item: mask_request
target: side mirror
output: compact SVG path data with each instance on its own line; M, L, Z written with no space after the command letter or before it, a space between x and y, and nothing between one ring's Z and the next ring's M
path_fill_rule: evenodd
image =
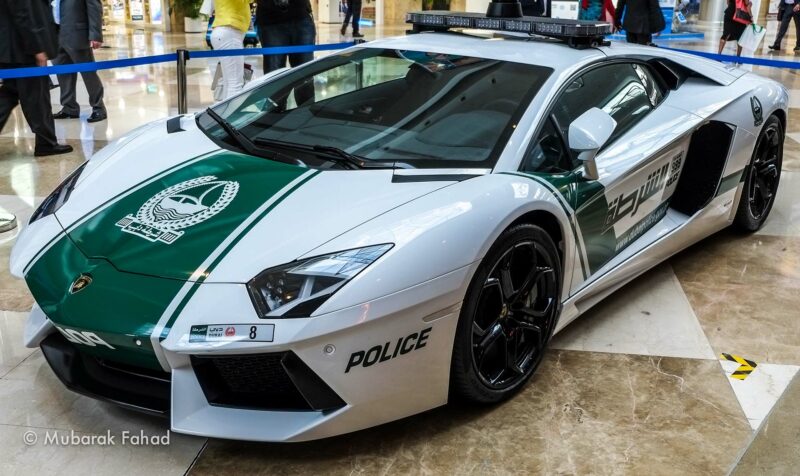
M568 132L569 142L569 147L579 153L578 159L584 163L583 177L595 181L599 178L595 157L600 148L607 142L617 125L616 121L607 113L598 108L593 107L581 115L570 124Z

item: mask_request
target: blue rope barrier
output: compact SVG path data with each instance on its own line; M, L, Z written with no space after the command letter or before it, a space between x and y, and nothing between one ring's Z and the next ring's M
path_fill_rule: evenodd
M132 58L43 67L30 67L11 69L0 69L0 79L10 79L85 72L177 61L177 53L170 53L160 55ZM351 42L316 45L305 45L281 47L247 48L231 50L195 50L189 51L189 57L196 59L235 56L269 55L303 53L318 51L327 51L343 49L355 45ZM690 54L722 62L791 69L800 69L800 61L792 61L722 55L707 52L663 47L663 49Z
M690 54L722 62L742 64L749 64L753 65L771 67L793 69L800 69L800 62L796 61L778 60L730 55L723 55L712 53L693 50L689 50L672 48L662 48L665 49Z
M177 53L170 53L161 55L133 58L64 65L41 67L29 67L10 69L0 69L0 79L10 79L43 76L54 74L65 74L135 66L177 61Z
M11 79L85 72L177 61L177 53L169 53L160 55L132 58L63 65L58 65L43 67L30 67L10 69L0 69L0 79ZM199 50L189 51L189 58L208 58L230 56L268 55L301 53L319 51L327 51L343 49L355 45L351 42L342 43L315 45L305 45L282 47L250 48L230 50Z
M304 53L318 51L327 51L343 49L355 45L351 42L316 45L305 45L282 47L249 48L226 50L196 50L188 52L190 59L223 57L228 56L274 55L279 54L287 54Z

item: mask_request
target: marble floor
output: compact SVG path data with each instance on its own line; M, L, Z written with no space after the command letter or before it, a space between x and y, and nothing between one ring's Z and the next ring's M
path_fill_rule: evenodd
M749 236L723 231L688 249L626 286L559 334L537 375L519 395L502 405L482 409L451 405L380 427L322 441L300 444L254 444L170 434L169 445L74 446L27 444L51 431L85 437L131 432L165 436L167 423L67 392L48 368L40 351L22 347L23 323L33 301L24 284L8 275L8 256L19 229L0 234L0 474L390 474L710 474L798 475L800 430L800 199L800 81L795 71L754 67L757 72L774 78L790 88L791 109L781 187L771 218L760 232ZM22 227L38 202L72 169L116 137L143 123L177 113L175 68L164 64L102 72L110 120L94 125L84 122L90 108L84 107L82 119L57 122L59 139L76 147L72 154L34 160L32 136L18 110L0 134L0 212L16 214ZM203 49L203 35L167 34L109 26L106 47L96 54L102 60L165 53L180 47ZM212 102L210 73L206 61L189 61L190 108L196 110ZM759 364L748 379L741 381L729 377L738 364L719 358L721 353L736 354ZM715 51L718 32L709 30L705 40L669 44L676 47ZM365 30L368 39L403 33L403 25ZM319 43L340 42L335 26L320 25ZM79 99L85 107L88 98L79 84ZM776 22L768 23L768 41L775 32ZM792 52L772 55L793 60ZM259 70L257 57L247 59Z

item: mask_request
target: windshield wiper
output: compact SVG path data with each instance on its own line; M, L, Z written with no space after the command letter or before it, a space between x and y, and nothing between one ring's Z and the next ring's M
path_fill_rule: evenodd
M255 144L303 151L309 153L319 156L331 162L339 163L350 169L382 169L415 168L403 162L391 161L378 161L365 158L348 152L335 146L317 145L309 145L268 138L258 137L254 140Z
M236 143L240 148L251 154L256 155L256 148L254 144L236 128L232 124L222 117L211 108L210 107L206 109L206 113L225 130L225 131Z
M284 163L306 167L306 164L299 160L294 158L285 157L277 153L265 151L256 146L253 142L229 122L209 107L205 111L214 121L218 123L233 141L248 154L263 158L269 159Z
M367 168L370 161L359 156L350 153L342 149L333 146L315 145L311 147L314 151L323 153L328 155L327 159L341 163L350 167L351 168Z

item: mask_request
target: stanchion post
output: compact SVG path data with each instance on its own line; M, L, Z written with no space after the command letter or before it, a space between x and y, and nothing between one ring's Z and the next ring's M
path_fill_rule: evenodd
M185 49L177 49L177 83L178 105L178 114L184 114L188 113L187 81L186 63L189 58L189 51Z

